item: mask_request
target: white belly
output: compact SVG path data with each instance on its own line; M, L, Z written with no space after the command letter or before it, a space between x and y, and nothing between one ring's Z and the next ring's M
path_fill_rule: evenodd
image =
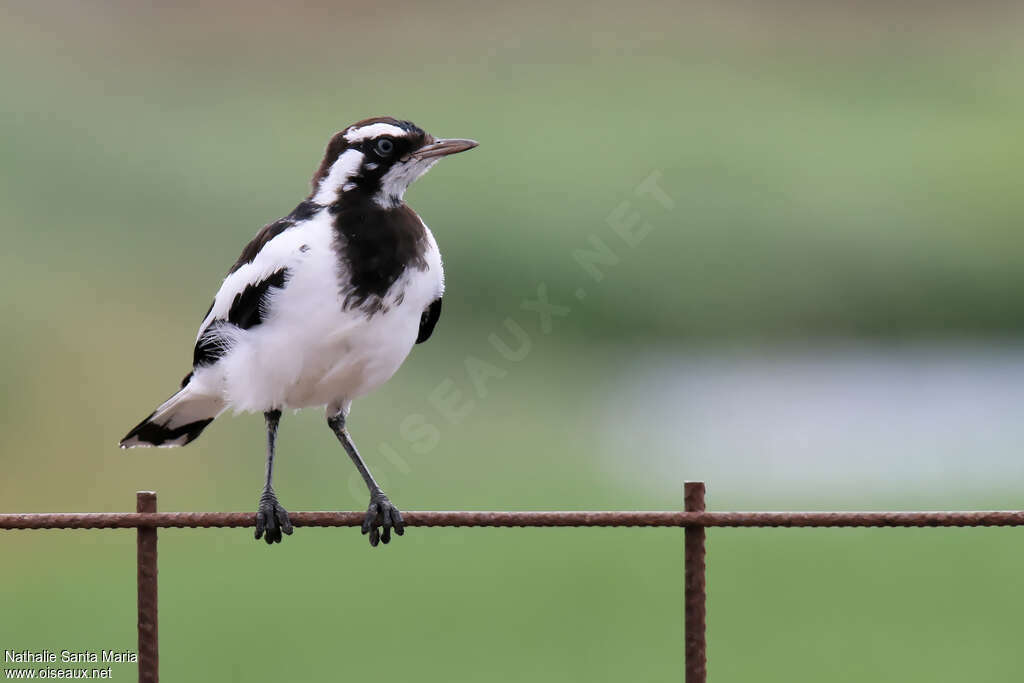
M414 346L423 310L443 292L443 274L439 252L428 230L427 270L407 269L383 298L383 309L370 316L358 309L343 310L338 260L333 247L333 233L326 217L305 230L285 232L273 241L285 238L294 243L289 262L289 278L284 289L273 292L266 307L267 314L262 324L237 333L228 352L211 370L217 370L227 405L236 411L261 412L276 408L298 408L327 405L333 410L347 408L350 402L380 386L395 373ZM204 377L204 384L215 378Z

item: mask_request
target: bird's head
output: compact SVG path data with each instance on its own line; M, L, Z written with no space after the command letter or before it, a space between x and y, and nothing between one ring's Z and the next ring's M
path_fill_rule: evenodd
M346 200L371 200L383 208L392 208L401 204L406 189L443 157L476 147L478 143L467 139L436 139L409 121L400 121L390 117L378 117L364 120L349 126L333 136L328 145L323 159L312 180L311 199L318 204L327 205Z

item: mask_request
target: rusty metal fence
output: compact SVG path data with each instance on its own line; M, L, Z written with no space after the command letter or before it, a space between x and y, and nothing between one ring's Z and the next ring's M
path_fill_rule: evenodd
M402 512L407 527L667 527L684 529L684 617L685 627L684 666L686 683L704 683L707 679L706 634L706 528L713 527L964 527L1024 526L1024 511L874 512L708 512L705 508L705 483L688 481L684 488L684 511L567 511L539 512L425 511ZM118 529L133 528L137 530L138 660L140 683L159 682L157 558L157 528L181 528L254 527L254 513L158 512L155 492L137 492L136 513L30 513L0 514L0 530L65 529ZM293 526L332 527L361 526L364 512L291 512Z

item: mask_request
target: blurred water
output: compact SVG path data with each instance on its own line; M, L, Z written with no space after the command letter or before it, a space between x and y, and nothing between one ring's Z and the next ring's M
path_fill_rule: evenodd
M763 354L725 353L645 353L620 376L609 437L630 457L608 457L608 466L646 486L676 488L682 479L705 479L720 501L738 505L771 504L784 508L794 499L809 505L856 507L915 505L943 506L983 504L1019 507L1024 499L1024 346L923 344L897 347L856 346Z

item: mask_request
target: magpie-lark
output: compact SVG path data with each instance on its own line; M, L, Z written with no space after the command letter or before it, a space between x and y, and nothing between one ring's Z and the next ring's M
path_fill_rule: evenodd
M440 253L431 231L402 198L407 188L444 156L474 148L477 142L464 139L436 139L408 121L380 117L359 121L333 136L312 181L312 193L287 216L264 227L246 246L227 274L200 327L194 349L192 371L182 380L181 389L126 435L119 446L182 446L191 442L224 410L264 412L268 436L265 481L258 507L255 536L272 544L293 531L287 511L279 504L272 483L276 436L282 410L326 405L327 422L361 474L371 497L361 530L374 546L404 532L402 516L377 484L349 436L345 421L353 400L377 388L394 374L416 343L428 340L440 316L444 281Z

